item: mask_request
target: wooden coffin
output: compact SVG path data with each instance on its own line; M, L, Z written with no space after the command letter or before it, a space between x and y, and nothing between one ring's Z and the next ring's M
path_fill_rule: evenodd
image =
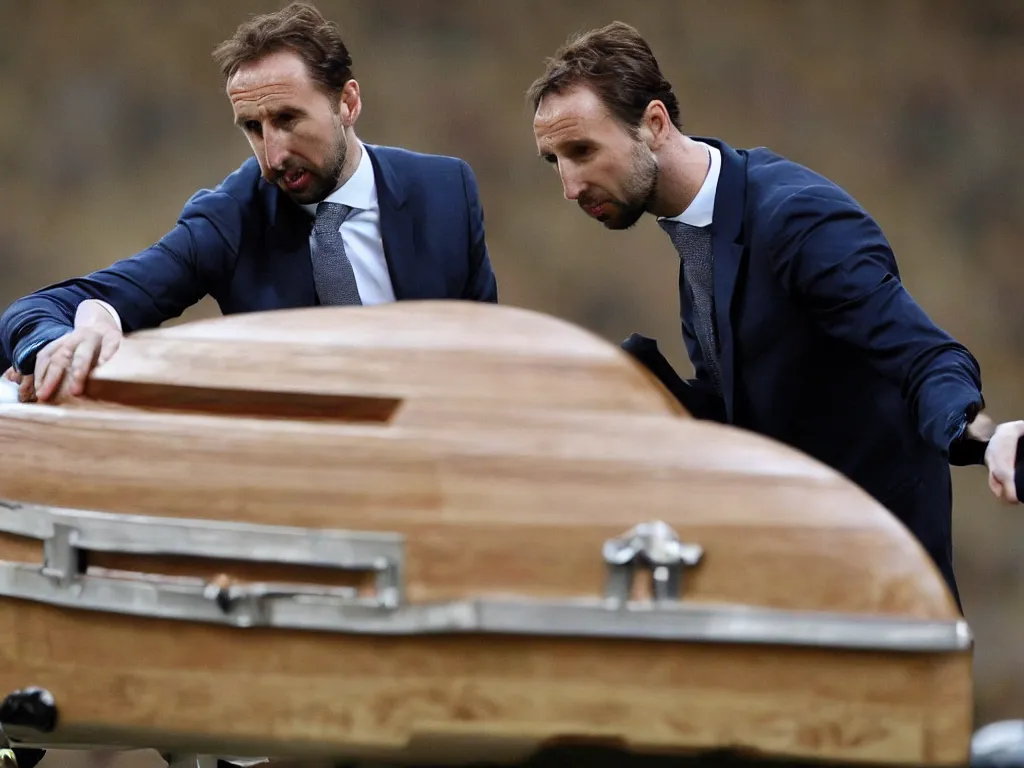
M806 758L832 764L965 765L971 736L971 635L935 567L907 531L864 492L822 464L761 436L690 418L651 376L618 348L570 324L526 310L461 302L405 303L376 307L293 310L206 320L135 334L89 380L86 397L56 405L0 405L0 570L0 693L38 686L53 698L56 720L8 700L4 730L33 744L149 747L180 752L446 763L521 761L543 747L568 743L614 747L634 755L687 755L732 748L767 758Z

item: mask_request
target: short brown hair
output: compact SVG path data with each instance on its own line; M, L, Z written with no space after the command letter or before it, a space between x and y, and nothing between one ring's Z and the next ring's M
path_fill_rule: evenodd
M636 29L625 23L616 21L601 28L573 36L557 50L554 56L546 60L546 71L530 86L527 97L535 112L544 96L578 85L590 86L611 112L632 132L637 128L648 105L655 100L662 101L673 124L681 130L682 126L678 102L669 83L662 74L657 61L649 46Z
M226 81L243 65L259 59L268 54L282 50L292 51L302 58L312 79L329 94L339 94L352 75L352 59L335 23L327 21L316 8L306 3L294 2L276 12L255 16L239 26L233 36L216 47L212 55Z

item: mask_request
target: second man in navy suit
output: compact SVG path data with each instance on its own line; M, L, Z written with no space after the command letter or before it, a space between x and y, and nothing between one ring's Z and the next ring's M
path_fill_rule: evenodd
M995 426L984 413L979 366L967 349L934 324L904 288L891 247L874 219L840 187L818 174L767 149L738 150L717 139L696 139L683 134L678 101L645 40L629 25L615 23L571 39L555 54L530 89L537 151L558 171L565 197L610 230L628 229L646 213L654 215L680 258L679 282L682 335L696 375L689 383L675 377L649 341L624 345L667 382L694 415L740 426L784 442L839 470L879 500L919 539L956 595L952 561L950 464L988 464L993 493L1015 503L1014 458L1021 421Z
M412 299L463 299L496 303L497 290L485 240L483 214L474 173L463 160L361 143L354 131L361 109L360 88L352 76L352 59L335 25L327 22L312 6L297 3L243 23L213 54L223 73L236 124L249 142L255 155L213 189L198 192L185 205L174 228L151 247L90 275L53 285L14 302L0 318L0 357L13 366L5 375L21 383L22 399L48 400L63 385L80 395L88 370L112 356L124 332L159 326L210 294L225 314L322 304L367 304Z

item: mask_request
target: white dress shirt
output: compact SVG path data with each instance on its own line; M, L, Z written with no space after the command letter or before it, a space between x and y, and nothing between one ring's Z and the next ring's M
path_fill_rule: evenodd
M340 230L346 253L353 267L362 305L372 305L396 301L384 253L380 221L380 213L375 178L370 157L362 143L357 140L349 149L360 153L360 160L354 173L341 187L325 198L326 202L340 203L351 207L352 211L342 224ZM107 302L94 300L110 312L120 328L121 320L115 309ZM311 217L315 216L317 204L301 205ZM313 245L311 232L310 239L311 250Z
M718 148L701 142L696 142L707 149L710 155L710 166L704 182L689 206L678 216L662 218L672 221L677 221L697 227L706 227L712 223L717 189L721 168L721 153Z
M361 153L360 161L354 173L341 187L326 198L324 202L341 203L353 209L340 228L346 254L352 264L361 300L364 306L396 301L384 254L380 222L380 212L373 168L369 155L362 143L357 141L350 149ZM301 206L315 218L317 204ZM313 245L311 233L310 244L311 250Z

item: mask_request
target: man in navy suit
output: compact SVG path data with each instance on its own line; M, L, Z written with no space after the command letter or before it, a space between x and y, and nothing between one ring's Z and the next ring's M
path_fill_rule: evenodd
M843 472L894 513L926 548L956 596L952 563L950 464L988 464L992 490L1004 500L1015 503L1014 460L1021 421L997 426L985 415L978 362L966 349L933 323L903 287L893 252L876 222L852 197L826 178L767 149L737 150L716 139L693 139L682 133L678 102L644 39L629 25L615 23L571 39L555 55L530 89L538 153L557 168L566 196L611 231L631 227L647 212L656 217L680 257L681 332L696 376L686 383L673 375L651 340L633 337L624 346L658 372L696 416L733 424L787 443Z
M0 319L0 340L9 369L4 376L20 384L22 400L48 400L65 384L72 394L81 394L88 371L115 353L123 333L157 326L211 294L225 314L321 304L366 304L413 299L457 299L497 302L497 290L485 240L483 217L475 175L463 160L364 144L354 134L361 107L360 87L352 75L352 59L334 24L328 22L311 6L295 3L277 12L252 18L214 51L238 125L255 154L213 189L200 191L187 202L174 228L150 248L89 275L53 285L14 302Z

